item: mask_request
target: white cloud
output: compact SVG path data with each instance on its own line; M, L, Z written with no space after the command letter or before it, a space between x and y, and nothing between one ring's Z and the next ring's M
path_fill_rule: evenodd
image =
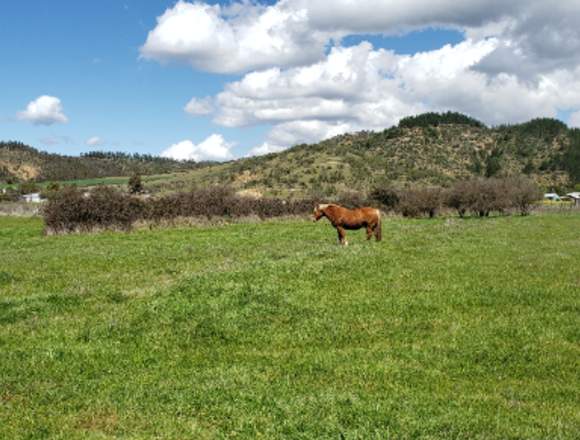
M504 73L491 76L473 68L500 45L497 37L478 41L468 40L455 45L449 45L437 50L410 55L398 55L382 49L375 50L368 42L356 46L332 48L325 60L311 65L283 70L276 68L247 74L238 81L228 84L223 92L216 97L216 122L226 126L244 126L262 123L275 124L267 139L269 145L288 146L303 142L315 142L344 132L365 129L381 129L397 123L402 117L426 111L460 111L478 118L489 124L524 121L537 116L556 116L558 108L578 107L580 103L580 69L573 71L559 71L539 75L537 82L529 82L513 74Z
M572 113L569 118L568 123L569 126L577 128L580 128L580 111L579 111Z
M85 144L91 147L102 145L103 142L101 138L97 136L96 136L88 138Z
M415 110L414 106L408 106L400 100L396 85L382 81L385 75L392 75L396 66L397 58L393 53L382 50L373 52L371 44L364 42L357 46L347 48L339 47L333 48L325 60L309 66L293 68L287 70L273 69L247 74L239 81L229 84L224 91L217 96L218 109L215 121L226 126L242 126L256 123L271 122L277 123L298 120L327 120L340 121L361 119L361 104L372 102L377 104L372 111L373 119L378 119L378 125L389 125L396 119L398 111L407 112Z
M340 29L345 33L368 33L395 34L427 27L477 27L498 20L507 15L511 15L537 0L477 0L462 1L450 0L406 0L402 1L390 0L297 0L285 2L294 8L302 7L307 9L311 25L320 30Z
M522 121L539 116L555 116L559 109L580 108L580 1L564 0L555 3L547 0L474 0L459 2L455 0L281 0L270 6L246 0L226 6L180 1L161 16L141 49L142 57L162 62L179 61L190 63L195 69L224 73L248 72L238 80L231 82L213 98L193 99L184 110L192 114L214 114L215 123L230 127L240 127L258 124L274 124L264 143L251 150L257 154L303 142L313 142L347 131L384 128L397 123L402 117L426 111L461 111L491 124ZM465 33L465 42L410 56L374 48L368 42L348 47L342 46L347 35L399 35L432 27L454 29Z
M564 42L575 42L578 35L576 15L578 2L562 0L555 6L546 0L474 0L459 2L455 0L407 0L403 1L365 0L281 0L271 6L249 1L233 3L229 6L211 5L197 1L191 3L181 0L160 16L154 29L150 31L141 51L142 57L162 62L179 61L188 63L197 69L222 73L242 72L276 66L285 67L311 64L324 58L325 48L332 40L339 41L345 36L359 34L395 35L431 27L456 29L470 33L471 38L503 34L538 49L560 52L566 50L569 57L578 52L562 48ZM556 26L543 33L542 22L547 16ZM518 39L523 35L533 35L540 33L538 38Z
M347 123L313 120L297 120L276 125L271 131L268 136L268 140L275 145L289 146L304 143L313 143L345 133L359 130L361 128L353 123Z
M248 2L236 3L230 7L194 2L180 1L158 18L156 27L149 32L146 42L141 48L141 55L145 58L162 62L173 61L187 62L197 69L221 73L238 72L275 65L296 65L311 62L323 56L328 35L307 27L307 10L283 6L285 2L269 7Z
M232 159L233 155L231 151L233 144L225 141L222 135L212 134L199 144L195 144L190 140L184 140L176 144L172 145L161 153L161 156L177 160L187 160L202 161L206 160L215 161L222 161Z
M303 143L313 143L345 133L359 130L361 128L353 124L328 122L313 120L299 120L278 124L272 129L268 135L267 141L262 144L251 149L248 154L250 156L261 155L283 151L291 146Z
M526 4L508 19L504 21L505 26L497 31L497 36L501 39L501 43L496 50L483 60L478 68L483 71L492 74L511 73L528 80L537 80L540 74L552 72L561 69L575 68L579 62L578 54L580 50L580 2L573 0L564 0L557 2L552 2L544 0L535 0Z
M18 113L18 118L22 120L28 121L36 125L51 125L55 123L67 123L68 119L63 112L63 108L60 99L52 96L43 95L28 104L26 110L22 111Z
M280 152L287 148L282 146L271 144L268 142L264 142L264 143L251 149L248 153L248 156L257 156Z
M206 115L210 114L214 111L214 107L213 103L212 98L208 97L200 99L194 97L188 102L184 108L184 111L192 115Z

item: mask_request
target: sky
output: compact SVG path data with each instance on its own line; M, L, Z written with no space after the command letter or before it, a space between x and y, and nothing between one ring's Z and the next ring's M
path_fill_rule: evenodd
M381 130L397 123L403 117L428 111L460 111L491 125L521 122L537 117L557 117L572 126L580 126L580 2L576 0L463 0L292 0L250 1L100 0L95 2L72 0L5 0L0 3L0 139L21 141L45 151L74 155L93 150L110 150L153 154L180 159L223 160L278 151L300 143L312 143L341 133L362 130Z

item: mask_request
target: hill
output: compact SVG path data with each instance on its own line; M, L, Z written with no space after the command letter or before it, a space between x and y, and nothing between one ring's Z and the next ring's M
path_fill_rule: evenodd
M538 119L522 124L489 128L477 121L459 114L428 114L403 119L398 126L379 132L362 132L341 135L313 145L299 145L280 153L245 159L198 169L182 176L172 184L179 187L191 181L197 184L229 183L240 189L262 193L298 193L317 191L327 195L350 190L365 190L385 182L403 184L411 182L441 185L472 176L502 176L522 173L531 176L544 188L569 188L580 182L580 130L570 129L560 121L549 119ZM165 180L158 185L168 185Z
M0 181L11 182L34 181L62 181L82 179L90 179L117 176L125 176L137 173L145 175L162 174L192 169L200 165L190 161L182 162L151 155L131 154L112 152L89 152L79 157L54 154L43 152L19 142L0 142Z
M147 186L150 190L163 192L187 188L194 185L226 184L250 193L279 195L302 194L313 192L330 195L351 190L367 190L377 185L414 182L433 185L445 185L456 180L474 176L503 176L522 173L530 176L546 189L563 189L572 187L580 182L580 130L569 128L560 121L548 118L536 119L523 124L507 125L491 128L476 120L462 114L449 112L444 114L428 113L403 119L397 126L378 132L366 131L342 135L311 145L298 145L280 153L217 164L182 162L148 156L132 156L121 153L93 153L77 158L42 153L20 144L16 149L0 143L0 179L10 176L22 179L52 180L126 175L135 171L145 174L155 174L188 171L167 179L158 179Z

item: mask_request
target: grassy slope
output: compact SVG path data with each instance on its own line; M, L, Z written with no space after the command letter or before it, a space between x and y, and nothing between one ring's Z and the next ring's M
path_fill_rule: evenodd
M243 159L216 166L204 167L181 174L172 180L155 183L148 188L155 191L187 186L193 184L229 184L241 189L252 189L265 194L284 195L299 194L317 190L329 195L355 189L364 191L386 182L413 182L442 185L472 176L485 174L487 160L495 149L501 150L499 175L521 174L528 165L530 175L543 187L556 187L569 185L568 174L560 170L543 169L543 165L561 154L561 148L570 142L564 134L547 140L530 135L525 137L515 130L481 128L462 125L444 125L438 127L390 129L380 132L364 132L343 135L312 145L297 146L277 154ZM476 161L480 169L476 172Z
M277 438L387 438L537 438L572 438L580 436L579 315L580 216L576 214L464 220L386 220L383 243L364 243L362 233L351 233L351 247L339 248L329 225L302 222L243 224L212 228L188 228L76 236L41 237L39 220L0 218L0 438Z

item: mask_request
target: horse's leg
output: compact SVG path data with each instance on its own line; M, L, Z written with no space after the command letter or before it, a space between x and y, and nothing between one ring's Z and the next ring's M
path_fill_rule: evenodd
M367 240L371 240L372 237L374 232L374 227L369 224L366 228Z
M382 227L381 222L380 213L381 212L377 211L377 220L373 228L373 231L375 235L376 241L381 241L382 237Z
M344 245L348 245L348 243L346 240L346 236L344 228L343 228L339 226L337 228L339 244Z

